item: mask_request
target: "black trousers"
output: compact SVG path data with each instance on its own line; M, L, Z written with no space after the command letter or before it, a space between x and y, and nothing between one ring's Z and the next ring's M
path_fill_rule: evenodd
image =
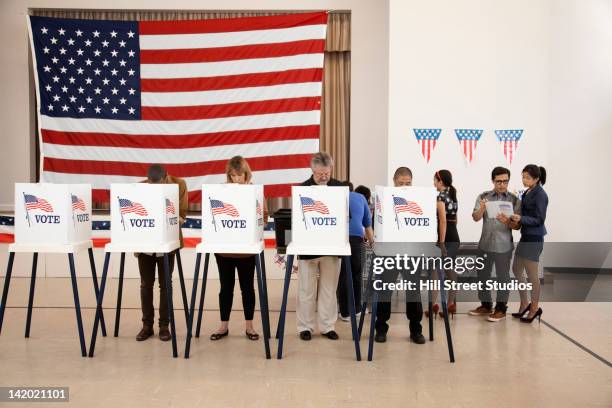
M420 281L420 273L412 275L408 272L392 269L394 270L387 270L377 277L375 275L374 280L381 278L383 283L389 283L396 282L399 273L401 272L403 279L416 283L416 290L412 291L406 291L406 316L409 321L410 334L417 334L422 333L422 327L421 322L423 314L423 309L422 305L419 285ZM377 311L375 327L378 333L387 333L389 326L387 323L391 316L391 301L392 291L384 291L380 290L378 294L380 300L377 304Z
M235 270L237 270L242 296L242 300L245 320L253 320L255 305L254 275L255 273L255 256L251 256L244 258L233 258L215 254L215 256L219 270L220 286L219 300L221 321L229 321L232 308L235 282Z
M510 268L512 256L512 250L504 253L483 252L483 256L485 257L484 266L481 270L478 270L478 280L483 284L483 289L479 291L478 296L482 305L490 309L493 306L492 301L491 292L485 288L485 281L491 278L492 267L495 265L496 277L496 281L507 285L510 281ZM497 291L497 296L495 309L505 313L507 309L507 305L509 294L508 290Z
M164 273L164 256L159 257L140 253L138 256L138 262L141 279L140 294L141 298L142 318L143 325L149 326L153 327L154 321L153 290L155 279L155 271L157 266L160 293L159 314L159 326L168 326L169 322L169 314L167 300L167 291ZM172 279L175 251L169 254L169 267L170 279ZM169 288L172 289L172 284Z
M359 236L349 236L349 240L351 249L351 255L350 259L354 294L356 309L358 312L361 304L361 294L362 270L365 254L365 246L364 239ZM347 271L343 262L341 267L337 291L337 295L340 314L344 317L350 316L350 308L347 294L346 283L346 275Z

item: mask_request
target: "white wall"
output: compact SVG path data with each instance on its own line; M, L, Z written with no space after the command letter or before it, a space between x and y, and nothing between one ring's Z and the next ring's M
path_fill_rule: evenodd
M459 192L460 210L459 230L462 241L478 240L481 225L473 222L470 215L477 194L491 187L490 172L495 165L504 165L512 170L511 188L520 187L520 170L530 162L548 167L550 182L545 186L551 201L547 222L549 232L548 241L612 241L611 199L609 175L612 167L606 156L612 149L612 54L610 50L612 35L612 2L603 0L580 1L560 0L537 1L441 0L428 1L408 0L390 0L390 31L388 180L397 166L406 165L413 169L416 185L431 185L433 173L440 168L451 169ZM453 129L462 127L486 129L472 165L466 166ZM492 130L497 128L524 128L525 132L512 166L508 166ZM412 129L420 127L442 127L443 134L428 166L421 156Z
M164 0L136 0L128 2L120 0L1 0L0 8L0 71L3 87L3 96L0 100L0 120L2 124L0 158L0 166L3 176L0 180L0 210L13 210L13 183L34 180L35 176L31 164L34 154L30 127L33 102L29 93L28 64L28 43L25 17L29 8L150 9L255 10L351 10L352 14L351 131L351 179L358 184L374 185L385 179L387 154L386 136L387 132L388 40L388 2L381 0L310 0L296 1L262 0L255 1L243 0L176 0L170 3Z

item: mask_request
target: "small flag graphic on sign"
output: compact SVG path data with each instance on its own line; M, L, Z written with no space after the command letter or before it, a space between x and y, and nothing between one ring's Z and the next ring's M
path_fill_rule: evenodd
M53 212L53 208L49 202L43 198L39 198L33 195L29 194L24 194L25 205L27 210L33 210L38 209L45 212Z
M421 153L428 163L429 162L433 151L435 149L437 140L439 139L441 133L441 129L413 129L421 150Z
M166 198L165 200L166 204L166 214L175 214L176 212L175 208L173 204L170 200Z
M219 200L213 199L210 202L211 208L213 215L226 214L232 217L238 217L239 213L237 209L231 204L223 202Z
M132 213L143 216L147 216L148 214L147 210L139 203L131 201L127 199L119 198L119 203L121 215L122 214Z
M380 199L378 195L376 195L376 197L375 208L377 212L381 212L382 210L382 205Z
M77 210L86 211L86 207L84 202L82 199L75 195L71 195L72 208L73 210Z
M476 129L455 129L456 135L460 143L464 156L469 164L471 163L474 157L477 144L484 130Z
M311 198L307 197L300 197L301 201L302 208L304 213L307 212L316 212L322 214L329 214L328 208L323 202L315 200Z
M518 143L523 133L523 129L510 129L508 130L495 130L496 136L502 147L504 155L510 164L511 164L518 148Z
M417 203L412 201L408 201L401 197L393 197L394 205L394 210L396 214L403 212L408 212L417 215L422 215L423 211Z

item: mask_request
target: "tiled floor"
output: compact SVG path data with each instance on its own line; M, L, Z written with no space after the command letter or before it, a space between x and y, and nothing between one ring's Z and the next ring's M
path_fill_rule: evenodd
M612 368L607 362L612 361L612 303L544 303L543 324L524 325L510 318L496 324L464 314L472 304L460 304L460 312L451 323L457 362L449 364L442 319L435 320L436 339L422 346L409 343L407 325L399 303L393 315L388 343L376 344L373 362L355 362L349 323L338 322L337 329L341 338L336 343L316 335L310 343L300 341L295 332L294 293L296 285L292 283L283 360L265 360L262 340L253 343L245 338L240 301L237 290L229 337L216 343L207 340L218 321L217 299L218 281L209 280L202 337L193 341L191 359L172 359L170 343L161 343L156 337L140 344L133 339L140 326L138 280L125 280L120 338L99 338L94 359L81 358L78 344L70 281L64 278L47 278L37 280L35 307L30 339L23 339L29 279L15 278L12 283L0 344L0 386L70 386L70 406L224 407L351 406L536 407L612 407ZM80 277L79 283L87 343L89 347L95 304L90 280ZM271 318L274 330L278 317L282 281L272 279L269 283ZM182 356L186 331L179 290L175 284L175 298L179 351ZM105 302L109 333L112 329L117 280L109 280ZM367 353L367 335L360 341L364 360ZM571 341L568 337L599 356L603 361ZM274 355L277 343L273 341L272 350ZM191 281L187 281L188 293L191 288ZM262 327L257 315L257 328Z

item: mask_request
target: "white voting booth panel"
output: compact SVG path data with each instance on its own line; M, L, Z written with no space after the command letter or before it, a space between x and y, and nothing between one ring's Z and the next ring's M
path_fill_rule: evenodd
M202 189L202 242L196 247L196 252L211 253L250 253L257 254L264 250L263 234L264 224L263 185L244 185L232 183L226 184L203 184Z
M286 253L292 255L351 255L348 235L349 212L348 207L349 191L347 187L309 186L292 186L292 222L291 241L287 248Z
M80 249L91 247L91 186L87 184L20 183L15 183L15 243L9 247L9 252L74 252Z
M414 254L439 255L439 250L432 244L437 242L437 230L436 201L438 193L434 187L416 187L412 186L398 187L375 186L375 211L374 228L376 245L375 250L377 254L383 254L387 252L409 252ZM396 249L398 243L411 243Z
M163 253L172 251L180 247L179 236L179 215L178 184L155 184L133 183L131 184L111 184L111 242L104 247L107 252L138 252L151 253L156 252Z

